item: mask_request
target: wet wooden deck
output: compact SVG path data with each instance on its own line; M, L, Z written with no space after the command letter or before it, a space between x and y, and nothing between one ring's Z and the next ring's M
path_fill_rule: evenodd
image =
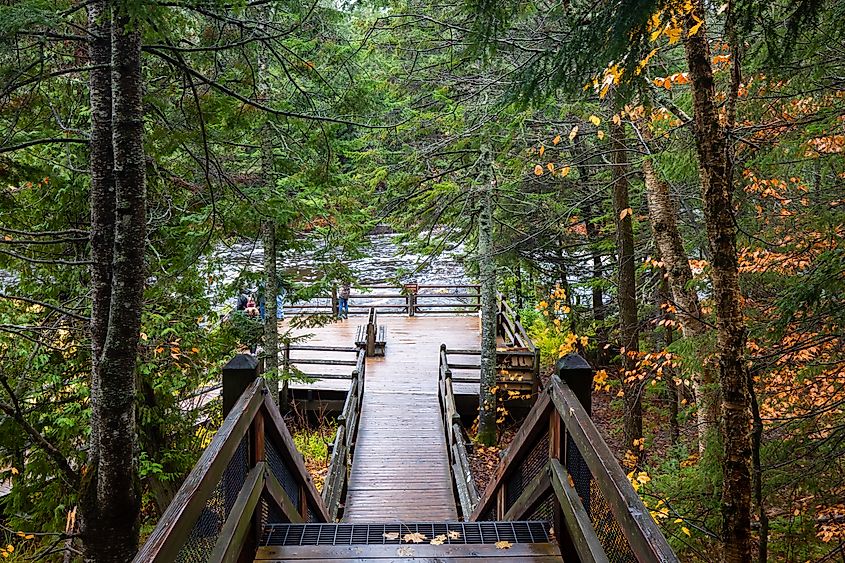
M363 402L344 515L344 522L441 521L457 519L437 392L439 349L442 342L450 348L478 348L480 344L479 321L477 316L449 317L420 316L414 317L382 315L378 323L387 327L387 344L385 357L367 359ZM314 336L306 343L336 346L354 345L356 327L363 319L354 318L317 328L297 330L295 334L309 332ZM322 389L348 388L348 381L332 379L308 384L295 384L294 387Z

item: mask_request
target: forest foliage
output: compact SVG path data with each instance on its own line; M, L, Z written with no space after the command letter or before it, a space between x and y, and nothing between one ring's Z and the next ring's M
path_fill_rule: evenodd
M413 0L334 3L25 0L0 4L0 495L0 557L61 556L81 549L74 520L89 457L92 361L91 114L89 4L102 4L130 21L125 30L140 37L144 169L146 174L143 308L134 363L142 530L150 529L207 442L207 430L194 422L218 412L219 404L196 401L197 391L216 383L221 365L250 338L224 319L231 297L262 274L230 263L226 248L260 239L263 225L274 225L277 253L311 251L321 262L316 283L288 279L292 298L319 294L348 269L342 259L366 254L366 235L377 222L393 224L401 240L433 259L446 250L462 248L473 277L493 270L498 288L514 303L547 361L577 350L597 369L594 397L599 425L682 561L711 561L717 552L729 561L821 561L845 546L845 165L845 2L650 0L430 3ZM723 495L741 490L740 514L732 513ZM482 218L489 197L492 222Z

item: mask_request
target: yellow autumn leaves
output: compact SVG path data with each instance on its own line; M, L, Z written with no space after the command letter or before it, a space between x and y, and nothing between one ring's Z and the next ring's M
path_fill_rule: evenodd
M533 168L534 175L539 176L543 175L548 171L551 175L560 177L562 178L568 176L571 171L571 167L567 164L559 168L552 162L548 162L545 167L541 164L535 164ZM567 136L570 142L574 141L580 130L579 125L574 125L571 129ZM597 127L602 123L601 118L595 115L590 115L587 120L592 124ZM552 140L552 145L557 146L562 140L562 136L558 133ZM537 154L541 157L545 155L546 149L545 145L541 145L537 150ZM605 132L599 129L595 132L599 140L605 139Z

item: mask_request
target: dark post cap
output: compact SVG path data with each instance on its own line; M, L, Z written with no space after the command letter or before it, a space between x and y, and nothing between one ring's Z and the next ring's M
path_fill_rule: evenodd
M571 353L559 359L556 363L556 373L560 380L570 388L575 394L585 409L588 415L591 414L591 396L594 374L592 368L586 360L577 353Z
M222 369L228 371L233 370L255 370L258 365L258 358L251 354L236 354Z
M556 372L563 378L562 372L567 371L565 372L579 371L583 370L592 371L591 367L587 361L577 353L571 353L559 359L556 363Z

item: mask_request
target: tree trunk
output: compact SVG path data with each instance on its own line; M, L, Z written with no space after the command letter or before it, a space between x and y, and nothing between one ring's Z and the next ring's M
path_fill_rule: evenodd
M707 334L708 328L701 320L701 309L697 293L690 285L693 278L688 259L676 221L677 210L669 192L668 185L659 178L650 159L645 159L642 164L651 225L655 243L667 274L676 311L676 316L681 325L684 337L692 338ZM705 354L700 354L701 371L692 379L697 405L698 439L699 451L703 453L709 437L715 431L718 412L713 368L705 363Z
M111 300L111 279L115 213L114 161L112 138L111 45L111 15L105 0L100 0L87 5L89 32L90 30L89 55L93 68L89 74L89 90L91 114L90 155L91 184L89 198L91 225L90 237L92 265L90 269L92 293L92 306L90 324L92 355L91 398L99 397L99 363L105 343ZM94 456L99 445L98 433L100 425L96 420L97 411L92 413L89 453Z
M263 346L264 350L265 372L269 375L268 384L270 391L283 413L287 411L287 381L283 381L284 397L279 393L279 372L278 367L279 345L276 295L278 291L278 285L276 265L276 241L275 221L271 218L265 218L262 222L262 235L264 251L264 291L265 309Z
M478 242L479 275L481 286L481 371L479 405L478 441L485 445L494 445L497 439L496 413L497 405L496 396L493 389L496 385L496 319L497 311L496 288L496 274L492 244L493 235L492 198L493 181L490 171L492 159L489 146L485 144L481 149L481 156L480 160L482 168L477 181L481 193Z
M276 238L276 225L272 212L262 219L261 229L264 252L264 295L265 309L263 347L265 372L269 375L268 386L282 413L288 411L287 380L281 383L282 392L279 391L279 346L276 297L278 293ZM259 132L261 156L261 184L265 191L265 200L270 200L275 190L272 133L269 123L265 121ZM257 86L259 100L266 104L269 99L270 87L268 81L269 74L266 48L262 46L258 50ZM264 7L259 10L259 21L269 22L272 18L272 7ZM269 206L265 204L265 212L269 212ZM264 22L259 27L264 32Z
M694 18L704 22L706 14L702 0L696 0L686 23L687 36L685 48L693 100L696 144L711 260L711 272L716 313L719 380L722 396L721 408L722 416L720 428L724 451L722 497L722 537L724 544L723 560L731 563L751 560L751 538L750 523L751 501L750 399L748 389L748 378L743 360L746 337L738 272L735 227L732 203L733 186L731 157L726 132L720 123L715 98L715 86L707 33L704 25L692 36L688 31L696 24Z
M610 127L611 143L613 151L613 197L616 226L619 274L618 281L618 298L620 313L620 334L622 349L624 405L624 438L626 446L639 458L641 449L633 443L642 439L642 413L641 396L642 382L636 377L639 346L636 291L633 224L629 198L629 184L627 176L629 171L624 125L611 123Z
M674 370L669 366L664 366L663 377L666 383L667 391L667 401L669 409L670 439L672 446L677 446L680 435L680 429L678 417L679 413L679 401L677 385L675 381ZM669 302L670 294L669 285L662 269L657 273L660 277L657 287L657 319L670 320L674 318L673 314L663 310L663 305ZM665 338L660 336L659 331L654 331L656 343L655 349L659 349L671 346L674 339L674 332L670 324L665 329Z
M112 17L112 106L114 165L114 206L115 212L113 250L111 269L111 299L106 336L92 388L95 392L91 399L94 443L84 475L81 496L83 555L85 560L93 562L124 562L132 558L137 549L140 524L140 488L138 476L136 417L135 409L137 344L139 339L145 275L144 260L146 233L145 188L145 160L143 146L143 117L141 63L141 33L135 24L130 25L129 17L115 10ZM103 165L92 159L92 170Z
M597 346L596 363L600 366L607 366L609 362L607 347L608 343L607 330L604 324L606 318L603 291L599 283L603 276L603 267L600 252L598 248L599 235L598 230L593 222L594 218L591 204L586 204L584 211L584 216L587 239L590 243L592 264L592 286L591 290L593 319L596 325Z

